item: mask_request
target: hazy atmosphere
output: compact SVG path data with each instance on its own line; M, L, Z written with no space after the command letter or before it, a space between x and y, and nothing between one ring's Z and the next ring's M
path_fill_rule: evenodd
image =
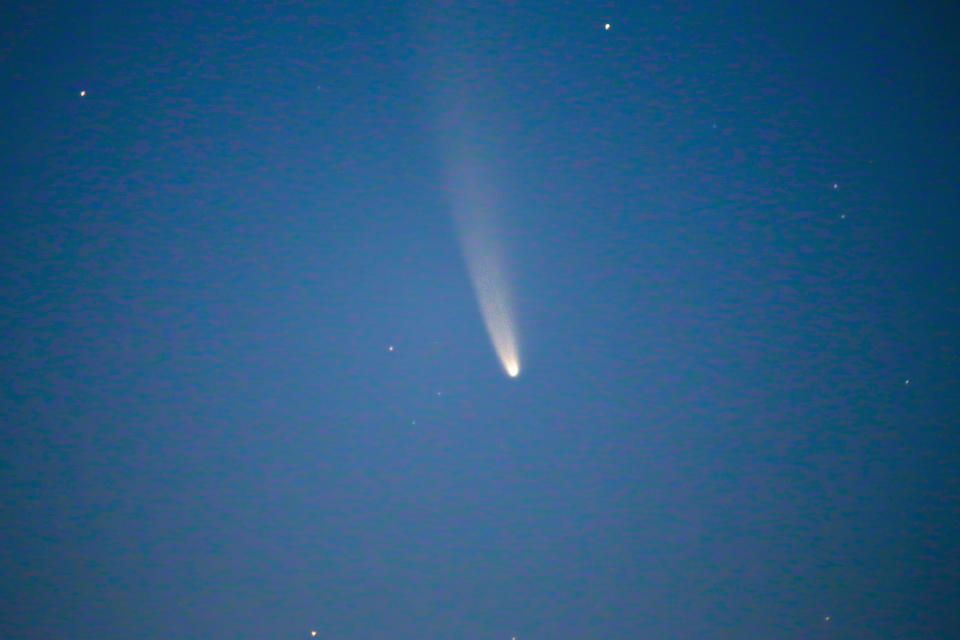
M915 640L954 637L960 625L960 45L957 3L325 2L8 2L0 12L0 637L5 639L498 640L796 639Z

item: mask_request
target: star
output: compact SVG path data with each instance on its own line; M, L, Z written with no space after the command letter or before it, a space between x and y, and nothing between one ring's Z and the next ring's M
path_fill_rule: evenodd
M317 631L313 630L312 632L311 630L311 636L314 637L317 635Z
M394 347L393 345L389 345L388 347L388 351L394 351Z
M909 385L910 383L910 379L906 379L904 383L905 385Z
M604 28L605 30L609 30L611 26L609 23L605 23Z
M838 190L838 183L833 183L832 187L833 189L834 190Z
M827 615L829 616L825 616L824 619L825 622L829 622L831 620L831 616Z
M81 90L79 94L81 98L86 96L86 92L85 90Z

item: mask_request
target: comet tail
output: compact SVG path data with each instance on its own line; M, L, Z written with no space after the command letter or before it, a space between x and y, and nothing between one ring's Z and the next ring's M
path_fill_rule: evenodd
M503 252L505 244L499 236L500 231L496 214L498 207L491 197L489 181L480 179L475 166L469 162L460 164L454 179L454 216L456 220L465 259L486 328L495 351L506 373L511 377L516 377L520 370L520 358L515 319L513 315L506 272L506 263Z

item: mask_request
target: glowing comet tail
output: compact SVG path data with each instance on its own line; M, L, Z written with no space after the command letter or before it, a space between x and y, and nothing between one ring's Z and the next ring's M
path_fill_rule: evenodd
M455 214L465 259L485 325L495 351L506 373L511 377L516 377L520 371L520 362L518 342L504 267L505 262L501 253L502 244L497 240L497 226L492 212L496 209L488 201L490 192L478 188L477 176L469 170L459 176L454 192L458 196L455 208ZM462 206L469 202L470 206Z
M508 298L508 292L503 275L502 263L491 247L478 247L468 240L464 245L466 258L483 319L494 349L505 370L510 377L515 377L519 374L520 366L516 334Z

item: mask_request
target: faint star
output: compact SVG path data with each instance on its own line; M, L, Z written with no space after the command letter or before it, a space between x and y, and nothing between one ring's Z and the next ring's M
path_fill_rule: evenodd
M841 219L845 219L846 217L846 215L845 214L841 214Z
M829 622L831 619L832 618L828 615L829 616L825 616L824 619L825 622Z
M311 636L314 637L317 635L317 631L313 630L315 631L311 631Z
M838 183L833 183L832 187L834 190L838 190Z
M909 385L910 383L910 379L906 379L904 383L905 385Z
M388 351L394 351L394 347L393 345L389 345L388 347Z

